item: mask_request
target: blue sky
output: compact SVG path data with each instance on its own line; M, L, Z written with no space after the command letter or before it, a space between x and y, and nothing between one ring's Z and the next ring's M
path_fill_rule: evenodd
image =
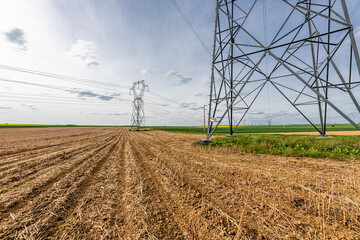
M110 0L106 1L84 0L73 1L67 0L58 1L52 0L41 1L11 0L0 1L0 65L5 67L0 68L0 122L16 123L87 124L121 125L130 123L132 107L129 92L132 82L144 79L149 86L150 93L145 93L145 106L146 124L151 125L202 125L202 106L208 103L209 83L211 72L211 57L203 48L170 0ZM176 0L198 32L208 49L212 49L216 1L184 0ZM288 113L291 119L287 119L287 123L304 123L303 119L286 104L279 102L275 96L276 106L266 107L268 99L273 90L269 89L250 113L248 122L266 123L265 112L276 114ZM51 73L99 81L105 85L81 84L75 81L66 81L56 78L20 72L25 69L45 73ZM352 18L355 28L360 24L358 12ZM274 117L273 123L285 124L283 117ZM335 122L344 122L334 114L331 120ZM108 84L120 84L123 88L114 88ZM358 2L350 0L349 9ZM18 81L39 84L33 86ZM267 0L268 7L275 0ZM8 67L16 67L17 71L9 70ZM56 86L56 89L43 86Z

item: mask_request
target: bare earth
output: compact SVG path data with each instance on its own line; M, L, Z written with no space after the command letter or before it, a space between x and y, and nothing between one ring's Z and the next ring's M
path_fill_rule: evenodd
M191 145L202 136L151 131L145 132L131 132L123 128L47 128L43 129L0 129L0 239L262 239L360 239L360 162L338 161L245 154L241 155L227 150L211 149Z

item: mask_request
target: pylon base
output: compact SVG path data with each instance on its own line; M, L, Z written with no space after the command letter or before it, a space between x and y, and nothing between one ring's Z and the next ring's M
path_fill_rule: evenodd
M226 137L238 137L235 135L226 135Z
M315 138L320 139L325 139L332 138L334 137L328 136L324 135L326 136L320 136Z

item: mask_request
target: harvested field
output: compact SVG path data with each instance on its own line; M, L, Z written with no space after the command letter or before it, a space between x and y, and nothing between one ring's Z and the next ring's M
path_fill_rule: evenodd
M0 239L258 239L277 239L281 238L304 239L360 239L360 163L353 161L339 161L244 154L224 149L207 148L191 145L203 136L153 131L130 132L125 128L47 128L43 129L1 129L0 134L2 142L0 152Z

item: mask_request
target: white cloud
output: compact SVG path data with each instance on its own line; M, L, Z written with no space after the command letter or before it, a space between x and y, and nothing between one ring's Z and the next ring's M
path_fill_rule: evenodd
M189 103L180 103L179 106L181 108L187 108L193 110L197 110L202 109L202 107L198 107L196 102L191 102Z
M107 94L108 95L96 93L92 91L88 90L83 90L75 89L70 91L66 91L72 94L76 94L79 96L77 97L85 98L83 97L97 98L104 101L109 101L121 95L119 94L121 93L117 93Z
M76 43L72 45L72 46L69 53L68 51L68 56L72 58L78 63L87 67L97 66L100 65L100 61L98 60L98 56L96 53L96 47L94 42L87 41L80 39L78 39Z
M262 111L252 111L249 113L253 114L258 115L262 115L266 114Z
M199 93L195 94L195 97L204 97L208 98L209 96L209 94L203 93Z
M127 112L123 113L109 113L106 115L115 116L125 116L131 114Z
M175 78L176 80L176 85L181 85L186 84L192 81L192 78L187 78L175 71L171 70L172 71L168 71L165 76L167 77L171 76Z
M360 26L358 26L354 29L354 33L355 37L356 38L360 37Z
M358 26L354 28L353 32L355 39L358 39L360 36L360 26ZM348 36L345 41L344 40L343 45L350 44L351 42L350 38Z
M21 106L29 108L31 110L38 110L38 108L36 106L32 105L25 104L21 104Z
M152 69L151 71L150 67L147 67L142 69L141 68L140 73L143 77L144 76L150 73L152 73Z
M4 32L5 38L6 36L6 40L18 46L19 48L20 49L26 51L27 49L27 45L26 47L27 42L24 30L17 28L13 28L13 29L7 32Z

